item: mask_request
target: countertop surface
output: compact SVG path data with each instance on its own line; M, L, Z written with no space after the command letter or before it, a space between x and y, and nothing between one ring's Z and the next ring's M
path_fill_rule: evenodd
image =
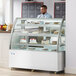
M0 31L0 33L11 33L11 31Z

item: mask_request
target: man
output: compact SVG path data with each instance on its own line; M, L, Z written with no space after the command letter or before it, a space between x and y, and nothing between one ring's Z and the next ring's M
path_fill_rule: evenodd
M42 5L40 9L41 14L36 17L39 18L52 18L52 16L51 15L47 13L47 6L46 5Z

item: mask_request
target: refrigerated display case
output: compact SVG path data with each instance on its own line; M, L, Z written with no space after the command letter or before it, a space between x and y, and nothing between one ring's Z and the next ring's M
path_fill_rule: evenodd
M65 23L64 20L59 18L51 19L45 19L29 18L17 18L15 21L11 34L10 46L9 59L9 67L14 68L19 68L28 69L39 70L54 71L56 72L64 70L64 66L65 62L64 64L65 48L65 25L64 27Z

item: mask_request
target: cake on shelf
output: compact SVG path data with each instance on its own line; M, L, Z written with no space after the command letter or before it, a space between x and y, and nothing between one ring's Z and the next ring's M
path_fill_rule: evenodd
M49 40L42 40L41 44L49 44Z
M58 34L60 32L57 30L51 30L51 33L54 34Z
M54 34L58 34L60 32L56 30L55 32L54 30Z
M30 42L28 43L37 43L36 39L34 38L30 38Z
M20 39L20 43L27 43L26 39L25 38L21 38L23 39Z
M50 42L52 45L57 45L58 37L51 37Z

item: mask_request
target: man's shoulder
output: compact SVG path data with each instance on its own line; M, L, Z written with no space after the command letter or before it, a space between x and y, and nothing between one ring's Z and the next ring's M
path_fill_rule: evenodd
M46 13L47 16L53 18L51 17L53 16L48 13Z
M43 14L45 15L41 14L40 14L36 17L39 18L44 18L42 17L47 18L52 18L52 16L48 13Z
M42 14L40 14L36 17L39 18L40 18Z
M48 13L45 14L47 15L52 16Z
M39 16L43 15L41 14L37 15Z

